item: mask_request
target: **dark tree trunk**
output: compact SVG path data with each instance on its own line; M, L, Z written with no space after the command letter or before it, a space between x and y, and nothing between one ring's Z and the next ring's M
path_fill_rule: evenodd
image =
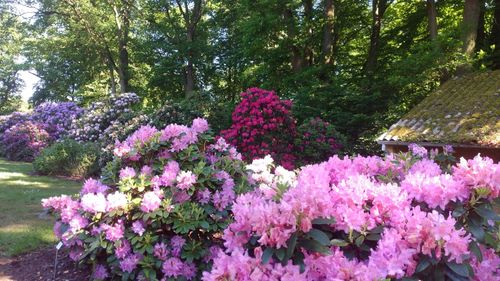
M493 23L491 35L491 44L495 44L495 48L491 57L492 64L492 68L495 69L500 69L500 0L495 0L494 14L493 19Z
M427 0L427 7L428 25L429 35L431 40L434 41L437 39L438 30L437 17L437 13L435 0Z
M367 76L371 77L376 70L380 41L380 36L382 21L383 16L387 8L388 4L388 0L372 0L372 24L371 29L370 44L368 53L368 57L365 66L365 71Z
M308 40L305 42L310 42L311 39L313 35L313 11L314 5L312 0L303 0L304 11L305 19L306 31ZM303 60L306 67L314 64L314 53L311 47L312 44L306 43L303 47L303 54L304 58Z
M299 48L295 44L295 38L297 33L295 23L293 11L287 8L283 12L284 21L287 27L287 33L289 40L289 44L291 52L291 61L292 71L295 73L299 72L302 70L304 62L303 57Z
M185 70L185 95L186 99L188 99L192 97L194 92L195 84L195 77L193 61L193 52L191 48L192 44L194 40L195 32L194 28L191 26L192 27L188 28L187 35L187 41L190 49L188 50L187 57L187 64Z
M474 52L476 44L477 37L477 33L480 11L480 0L465 0L464 11L463 16L462 29L463 53L468 57L472 56Z
M325 24L323 28L322 49L322 62L325 64L330 64L333 62L334 36L334 31L335 9L335 5L334 0L324 0L324 16Z
M479 2L480 8L479 17L478 21L477 34L475 50L476 52L482 49L485 45L486 36L485 31L485 11L486 9L485 4L485 0L480 0Z

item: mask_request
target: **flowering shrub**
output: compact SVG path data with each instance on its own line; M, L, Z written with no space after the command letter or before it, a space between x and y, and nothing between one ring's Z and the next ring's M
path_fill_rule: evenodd
M2 116L0 116L0 135L4 133L6 130L19 123L20 123L24 122L28 120L30 116L28 113L22 112L12 112L14 113L8 115Z
M12 126L3 133L1 140L1 145L3 153L9 160L22 161L32 161L42 148L46 147L50 143L51 139L47 131L45 131L42 125L29 121L25 121Z
M81 117L72 123L69 137L77 141L84 142L90 141L94 142L98 141L102 137L105 130L111 125L113 121L118 120L122 115L132 112L131 107L139 102L139 97L133 93L126 93L124 94L113 97L107 101L103 102L98 102L92 103L89 107L85 109Z
M150 125L160 128L170 124L188 125L196 118L201 117L201 114L192 109L187 106L183 106L177 103L171 102L166 102L163 106L156 110L151 114L150 120Z
M290 112L292 104L290 100L280 100L274 91L268 91L257 88L251 88L241 94L242 100L236 107L232 115L232 126L228 129L221 132L221 135L231 144L237 147L246 160L250 160L263 157L269 154L279 163L286 168L294 168L293 143L296 134L295 125L295 121Z
M83 111L84 110L72 102L63 102L59 103L51 102L46 102L36 107L31 114L31 121L39 123L43 125L45 130L50 134L52 139L56 140L62 138L68 134L73 120L80 118Z
M404 156L341 158L335 156L322 163L303 167L297 174L278 167L272 172L272 159L255 160L249 167L253 172L252 179L260 186L257 190L239 196L233 206L235 220L224 232L224 244L228 251L218 253L212 271L204 273L203 280L380 280L409 278L413 280L498 280L500 276L498 249L498 217L493 210L492 200L497 199L500 191L500 166L489 159L478 156L470 161L463 160L451 168L451 173L443 173L439 165L430 159L426 150L418 147L421 153L409 159Z
M339 153L342 146L341 142L343 138L335 129L331 124L319 118L310 118L298 127L297 132L297 137L295 141L295 155L297 160L300 164L300 166L324 161L335 154Z
M107 166L107 184L91 179L85 182L78 198L72 198L66 195L44 199L43 206L58 213L60 217L54 228L56 235L71 249L70 256L76 260L93 263L93 278L99 280L114 276L121 276L122 280L191 280L200 276L202 270L209 268L214 255L222 245L221 232L229 223L231 205L236 195L247 189L246 172L240 155L221 138L215 141L210 132L206 120L196 118L190 127L172 124L160 131L150 126L141 127L122 142L117 143L114 149L115 160Z

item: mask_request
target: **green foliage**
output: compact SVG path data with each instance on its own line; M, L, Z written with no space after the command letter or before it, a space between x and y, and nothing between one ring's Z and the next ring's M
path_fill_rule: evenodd
M95 175L98 171L99 149L97 145L93 143L80 143L70 139L66 139L55 143L41 151L34 161L33 166L36 172L45 175L55 175L81 178Z

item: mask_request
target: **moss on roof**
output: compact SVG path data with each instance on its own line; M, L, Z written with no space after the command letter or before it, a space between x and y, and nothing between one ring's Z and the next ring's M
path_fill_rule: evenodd
M500 70L494 71L478 72L451 79L447 81L404 116L385 133L378 138L379 141L423 142L442 143L476 144L494 147L500 147Z

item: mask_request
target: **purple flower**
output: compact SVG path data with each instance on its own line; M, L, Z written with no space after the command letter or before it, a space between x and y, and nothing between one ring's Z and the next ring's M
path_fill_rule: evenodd
M140 221L135 221L132 225L132 231L140 236L142 236L145 231L144 224Z
M112 226L106 224L102 226L103 230L105 230L106 234L106 239L107 239L114 242L119 240L123 238L124 236L125 229L122 221L120 220Z
M179 258L173 257L166 259L162 267L162 272L168 277L177 277L183 274L183 268L184 267L182 262Z
M130 243L126 240L121 240L119 241L118 242L118 246L116 246L115 255L119 258L125 258L131 251L131 247Z
M120 262L120 267L122 271L130 273L137 267L137 265L141 259L141 258L139 255L135 254L134 255L130 255L122 260Z
M101 183L100 181L90 178L86 180L80 192L81 196L82 195L89 193L105 193L109 188L109 187Z
M103 280L109 277L109 274L105 266L99 264L95 267L94 271L93 276L94 279Z
M159 242L161 243L157 243L154 247L154 251L153 252L154 256L161 260L166 260L169 254L169 250L167 249L167 245L162 242Z

